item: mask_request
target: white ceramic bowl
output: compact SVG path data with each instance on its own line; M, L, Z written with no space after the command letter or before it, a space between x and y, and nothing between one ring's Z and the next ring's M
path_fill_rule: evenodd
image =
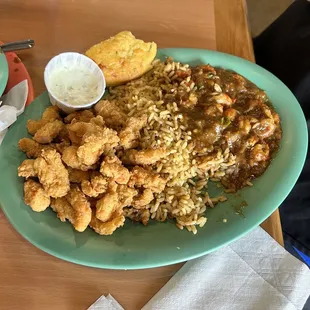
M45 68L44 75L44 80L46 87L48 91L49 97L52 104L57 106L66 113L70 113L76 110L84 109L89 108L100 100L104 93L105 92L106 84L104 76L102 72L96 63L85 55L73 52L69 52L65 53L62 53L54 57L50 60ZM97 95L91 101L83 103L78 105L70 104L70 102L60 99L53 91L53 87L51 77L52 73L58 70L64 69L69 67L77 70L81 67L81 70L87 68L92 78L95 78L98 83L98 87L99 89Z

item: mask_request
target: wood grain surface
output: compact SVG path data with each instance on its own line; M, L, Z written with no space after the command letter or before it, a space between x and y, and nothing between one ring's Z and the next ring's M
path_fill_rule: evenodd
M35 39L36 45L33 50L18 53L20 57L28 69L33 81L36 96L45 90L43 79L43 70L49 59L60 52L69 51L83 52L91 45L104 39L122 30L130 30L140 38L155 41L159 47L192 47L216 49L243 57L253 61L254 59L251 42L248 32L245 8L243 0L204 0L182 1L174 0L166 1L162 0L152 1L134 0L130 1L120 0L48 0L44 1L30 0L0 0L0 40L7 41L29 38ZM2 213L0 213L0 264L1 268L0 285L0 309L63 310L71 310L87 309L100 295L111 293L126 310L140 309L175 273L183 264L152 269L133 271L118 271L98 269L80 266L66 262L44 253L22 238L12 227ZM281 228L278 212L263 224L265 229L277 240L281 242Z
M20 57L28 69L33 81L37 95L44 91L43 70L50 58L62 52L69 51L85 52L89 47L123 30L130 30L138 37L145 40L154 41L161 47L193 47L216 49L213 0L205 0L183 1L181 6L178 0L167 1L163 0L150 1L136 0L93 0L85 2L84 0L48 0L44 1L30 0L14 0L8 1L0 0L0 14L1 18L0 39L5 42L26 38L33 38L36 44L34 49L18 53Z
M246 5L245 0L232 1L228 0L214 0L215 6L216 35L216 42L217 50L244 58L253 62L255 61L252 42L248 28Z

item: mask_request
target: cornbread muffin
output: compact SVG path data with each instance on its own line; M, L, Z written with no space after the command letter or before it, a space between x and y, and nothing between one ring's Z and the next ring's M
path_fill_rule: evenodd
M156 55L157 49L156 43L146 43L142 40L136 39L132 33L128 31L123 31L111 38L95 45L88 49L85 54L90 58L96 62L103 72L105 76L107 86L113 86L125 83L141 76L152 68L151 64Z

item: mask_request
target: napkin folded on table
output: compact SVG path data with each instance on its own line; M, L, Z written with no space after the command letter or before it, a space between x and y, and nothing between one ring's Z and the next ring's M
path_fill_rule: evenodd
M16 120L18 116L24 112L24 110L28 95L28 83L26 79L13 87L8 93L0 98L0 146L7 132L9 126L13 124Z
M87 309L89 310L124 310L124 308L120 306L118 302L109 294L106 297L103 295L92 305Z
M257 227L242 238L216 251L194 260L187 262L149 302L144 306L143 310L259 310L301 310L310 294L310 271L308 267L290 254L261 228ZM90 306L89 310L124 309L114 301L115 308L108 308L105 303L100 304L100 300L97 300L95 309Z

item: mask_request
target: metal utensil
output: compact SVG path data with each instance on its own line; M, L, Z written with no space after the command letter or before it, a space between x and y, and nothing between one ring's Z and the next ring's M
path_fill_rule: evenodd
M34 45L34 40L30 39L26 40L18 41L14 42L6 43L0 46L0 53L3 52L7 52L20 50L32 48Z

